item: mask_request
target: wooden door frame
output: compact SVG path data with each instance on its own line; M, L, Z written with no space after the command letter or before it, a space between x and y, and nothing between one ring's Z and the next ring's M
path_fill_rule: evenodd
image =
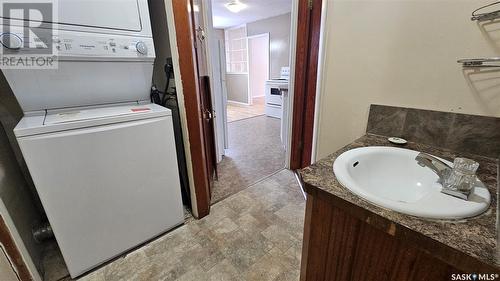
M197 208L197 217L201 218L209 214L210 208L210 198L209 185L206 161L206 152L205 143L203 137L203 114L201 111L200 91L198 81L198 71L194 45L195 39L193 20L190 12L193 6L192 0L173 0L172 5L179 61L180 75L182 79L182 91L186 116L189 140L190 159L191 163L193 178L193 187L195 195L193 202Z
M297 35L293 97L292 126L291 134L290 161L290 169L295 170L309 166L311 163L313 148L313 138L314 132L318 69L320 50L320 45L323 5L323 0L299 0L297 26Z
M293 107L291 131L290 168L297 169L309 165L311 160L313 141L315 107L319 49L319 43L321 24L322 0L297 0L298 4L298 14L297 23ZM194 202L198 211L198 219L208 215L210 208L210 200L208 176L206 166L205 146L203 136L201 105L199 95L199 86L196 82L198 72L194 46L195 41L190 10L192 6L192 0L172 0L172 7L179 60L179 66L189 139L190 160L192 165L193 187L195 195Z

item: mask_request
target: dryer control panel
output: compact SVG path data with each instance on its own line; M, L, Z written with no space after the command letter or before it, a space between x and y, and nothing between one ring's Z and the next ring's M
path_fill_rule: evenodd
M36 53L42 49L47 49L52 47L52 54L63 60L66 58L77 60L99 60L103 59L115 61L124 60L154 60L155 54L153 40L151 37L138 37L123 35L95 34L91 33L71 31L59 31L55 34L49 33L40 33L39 37L28 38L24 37L22 32L13 29L11 33L0 35L0 43L11 52L24 53ZM52 46L50 46L47 42L51 42Z
M99 36L95 35L75 36L72 34L60 34L53 39L56 48L60 56L95 56L118 57L145 57L152 56L154 59L154 48L152 38L135 38L127 36Z

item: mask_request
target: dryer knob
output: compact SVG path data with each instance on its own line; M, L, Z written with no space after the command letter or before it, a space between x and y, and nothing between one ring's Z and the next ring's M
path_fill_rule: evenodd
M11 33L5 33L0 35L0 43L6 48L16 50L20 49L23 45L23 43L22 38L15 34Z
M141 41L136 44L136 46L137 52L143 55L147 55L148 51L147 45L143 42Z

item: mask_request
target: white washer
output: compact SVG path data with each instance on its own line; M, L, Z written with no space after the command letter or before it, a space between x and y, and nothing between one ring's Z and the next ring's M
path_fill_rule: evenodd
M59 68L55 70L2 70L25 114L14 131L71 276L76 277L184 222L171 113L168 109L149 103L149 92L155 55L149 20L147 0L105 0L99 1L59 0L58 37L51 38L60 49Z
M183 222L183 213L171 115L170 110L153 104L91 109L74 112L55 113L44 116L24 117L15 129L15 133L44 208L72 277L78 276L106 261L154 237Z

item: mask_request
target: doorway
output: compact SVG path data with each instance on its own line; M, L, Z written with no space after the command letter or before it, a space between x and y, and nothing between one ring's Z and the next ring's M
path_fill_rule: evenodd
M179 91L184 100L186 115L185 121L191 144L188 153L193 165L190 176L193 180L191 190L196 196L193 211L196 218L207 216L210 208L209 202L213 203L218 199L212 200L207 176L196 173L205 171L209 158L199 134L204 129L201 123L199 98L200 94L194 79L199 67L206 63L211 81L212 100L215 111L208 115L215 119L216 127L217 150L216 155L219 168L227 155L227 151L231 145L230 134L232 122L228 122L226 105L233 101L234 88L239 97L248 98L248 55L246 48L247 37L264 33L270 33L270 71L269 76L274 83L281 82L287 85L286 89L281 85L269 85L266 89L266 113L286 104L288 118L275 118L287 121L277 132L283 132L282 128L289 129L280 139L284 147L286 158L284 162L287 168L298 168L295 162L299 154L307 156L310 152L309 146L303 145L312 139L311 129L313 125L309 120L315 116L314 97L316 93L309 85L315 84L317 80L316 72L319 61L313 62L319 51L319 45L314 35L321 35L321 26L318 21L322 16L322 0L303 1L293 0L263 1L258 6L258 18L251 21L248 12L255 13L255 9L244 9L249 6L226 0L208 0L204 1L184 0L172 5L170 13L174 20L172 34L173 42L178 42L172 46L183 59L173 65L180 70L175 82L180 85ZM288 16L288 24L280 27L270 17ZM199 57L195 55L196 49L201 47L207 50L207 60L198 61ZM225 30L237 28L243 27L237 36L228 37ZM272 92L271 99L282 103L269 108L267 94ZM200 26L191 19L202 15L204 21ZM217 42L224 42L224 55L220 56L220 47ZM211 12L217 8L224 11L222 17ZM203 47L193 41L195 37L203 39ZM260 20L270 20L259 25L250 24ZM291 79L280 79L283 72ZM221 22L226 26L220 27L215 21ZM259 151L256 158L266 154ZM239 104L250 104L247 100ZM234 11L236 3L239 11ZM234 17L224 17L231 13ZM284 97L285 101L275 98ZM252 181L260 181L255 177ZM193 167L199 164L199 169ZM236 173L241 171L236 167ZM305 98L306 104L301 103Z
M212 56L211 61L225 62L220 64L221 81L226 91L214 91L213 96L222 95L218 99L228 101L215 111L219 112L218 116L227 116L220 128L227 128L222 132L226 140L223 151L218 150L222 156L218 164L219 179L213 182L211 203L215 203L285 168L287 138L282 135L288 133L288 115L282 111L288 107L282 95L288 90L288 76L282 77L282 68L288 75L291 55L291 46L290 42L292 1L290 0L288 10L266 16L258 15L249 11L243 16L243 11L237 14L228 12L215 1L211 7L213 22L213 32L215 39L219 44L223 42L223 53L220 49L206 52Z
M228 122L232 122L249 118L260 116L265 114L265 84L269 77L269 34L266 33L247 37L248 69L248 84L247 103L231 101L227 104L227 110Z
M248 48L249 70L249 98L252 105L255 99L263 99L265 96L265 83L269 78L269 34L268 33L248 37Z

